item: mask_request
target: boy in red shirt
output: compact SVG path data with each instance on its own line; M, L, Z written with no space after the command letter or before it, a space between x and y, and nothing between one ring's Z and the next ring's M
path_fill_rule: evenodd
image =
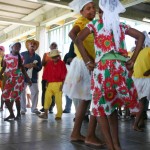
M47 87L45 95L44 110L44 114L38 116L41 118L46 119L48 118L48 111L52 101L51 97L54 95L55 96L55 100L57 108L57 113L55 119L56 120L60 120L62 115L62 86L66 76L67 72L66 66L64 62L60 59L60 52L56 49L50 52L50 57L53 59L49 61L45 67L45 70L43 76L44 78L47 82Z

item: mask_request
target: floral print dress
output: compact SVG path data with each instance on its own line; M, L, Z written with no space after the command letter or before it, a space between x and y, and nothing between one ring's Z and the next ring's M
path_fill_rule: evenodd
M6 80L6 84L5 82L4 88L2 93L2 97L5 102L7 100L14 101L20 100L20 96L24 86L24 79L23 75L20 68L19 70L18 67L18 56L15 56L11 54L8 54L4 56L4 60L6 63L6 68L4 74L5 74L7 79ZM23 60L23 57L22 58Z
M125 33L129 28L128 26L122 23L120 23L121 34L120 41L120 47L117 51L115 45L115 44L113 36L113 33L107 34L106 33L103 27L103 23L102 20L95 20L91 22L86 26L92 31L94 35L94 43L96 52L96 56L95 63L96 61L96 66L92 74L91 82L92 104L92 112L94 116L102 116L109 115L114 112L115 109L119 107L125 106L131 109L131 111L138 111L137 92L133 83L133 81L125 65L125 62L118 60L101 60L101 59L104 55L105 54L113 51L115 53L119 53L124 56L127 56L127 51L125 48Z

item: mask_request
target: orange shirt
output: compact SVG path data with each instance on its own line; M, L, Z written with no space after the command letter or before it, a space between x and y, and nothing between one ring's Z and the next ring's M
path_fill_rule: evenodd
M43 58L42 63L43 61L47 63L47 62L51 60L51 57L49 55L50 52L47 52L46 54L45 52Z
M42 63L45 62L46 63L44 66L43 70L43 74L44 76L45 68L46 64L52 59L51 58L49 55L50 52L47 52L46 54L45 52L42 60ZM42 78L44 81L43 75ZM42 64L42 65L43 65L44 64Z

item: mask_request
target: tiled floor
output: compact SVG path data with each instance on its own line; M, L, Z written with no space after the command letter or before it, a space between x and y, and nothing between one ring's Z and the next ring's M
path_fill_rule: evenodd
M53 114L49 114L49 116L48 120L43 120L39 118L35 115L28 112L26 115L22 116L22 117L21 121L3 121L3 118L6 117L7 111L6 109L4 112L0 112L0 150L94 150L97 148L92 148L80 143L71 143L69 140L70 134L72 130L73 126L73 121L74 115L72 114L63 114L63 117L61 121L55 121L54 116ZM144 132L137 132L132 130L132 124L133 120L124 121L123 119L119 121L120 137L123 150L150 150L150 120L146 120L146 127ZM85 136L87 129L88 123L84 122L83 125L82 132ZM99 135L99 128L98 126L97 131L98 137Z

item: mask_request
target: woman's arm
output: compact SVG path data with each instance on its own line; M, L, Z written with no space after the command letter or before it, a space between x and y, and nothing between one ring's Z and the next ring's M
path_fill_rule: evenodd
M79 26L74 26L71 30L68 35L69 35L69 36L72 40L75 44L75 41L79 32L80 32L80 30Z
M128 35L136 39L137 41L136 45L135 50L131 58L127 63L127 67L130 71L132 69L136 59L141 49L142 49L145 38L144 34L141 32L135 29L131 28L125 33Z
M146 73L145 71L143 75L145 76L149 76L150 74L150 70L147 70Z
M2 68L0 72L0 79L2 80L3 77L2 76L6 68L6 63L3 59L2 61Z
M89 28L85 27L79 34L75 41L75 45L76 44L78 48L85 63L88 69L91 71L94 69L95 65L95 64L91 59L88 54L85 48L84 47L83 42L88 35L92 33L91 32Z

